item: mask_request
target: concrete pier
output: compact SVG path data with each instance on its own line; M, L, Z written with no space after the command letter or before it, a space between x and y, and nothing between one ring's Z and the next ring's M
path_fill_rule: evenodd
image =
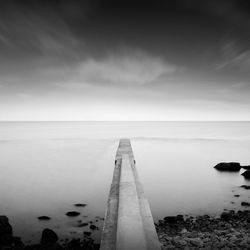
M101 242L100 250L160 250L160 245L155 228L154 223L148 201L145 197L142 185L139 180L130 140L126 139L121 139L116 153L115 166L113 175L113 179L110 190Z

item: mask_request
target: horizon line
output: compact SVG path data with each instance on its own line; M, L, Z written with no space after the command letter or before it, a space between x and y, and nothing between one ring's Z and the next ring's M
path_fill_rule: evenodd
M250 122L250 120L0 120L0 122Z

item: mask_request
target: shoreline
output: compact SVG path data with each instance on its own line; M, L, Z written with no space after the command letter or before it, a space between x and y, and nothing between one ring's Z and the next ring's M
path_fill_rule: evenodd
M250 249L250 210L240 210L236 211L232 210L226 210L228 211L223 211L219 217L211 216L206 214L198 216L181 215L173 216L168 216L154 224L161 244L162 250L171 249L182 249L186 250L191 249L243 249ZM24 245L20 237L13 236L13 230L6 216L0 216L0 249L27 250L96 250L100 248L100 244L95 242L90 235L83 234L81 238L77 238L70 240L65 240L59 239L56 233L52 230L47 228L42 232L40 243L31 245Z
M250 249L250 210L241 210L237 211L229 210L221 213L220 217L213 217L205 214L205 215L195 217L191 216L184 217L183 215L171 216L166 217L158 222L156 226L157 233L163 250L170 249L205 249L209 250L218 249Z

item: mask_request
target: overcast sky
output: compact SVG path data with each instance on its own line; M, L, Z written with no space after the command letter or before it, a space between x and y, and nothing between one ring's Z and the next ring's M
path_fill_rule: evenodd
M1 0L0 5L0 120L250 120L250 4L248 0L131 0L64 0Z

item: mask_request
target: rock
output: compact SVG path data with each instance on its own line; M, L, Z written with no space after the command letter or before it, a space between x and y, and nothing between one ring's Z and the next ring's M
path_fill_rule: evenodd
M76 226L78 227L85 227L89 225L88 223L81 223Z
M202 240L199 238L189 238L188 240L192 245L197 247L201 247L203 244Z
M179 240L179 245L184 246L188 245L186 244L188 243L184 240Z
M75 204L74 205L74 206L79 207L83 207L87 206L87 204L79 203Z
M241 168L240 164L236 162L230 162L228 163L222 162L218 164L214 167L214 168L220 171L239 171Z
M187 241L183 240L180 236L175 236L177 237L173 237L171 243L172 241L172 244L178 247L179 246L183 246L187 245Z
M243 185L239 186L241 187L248 190L249 188L250 190L250 185Z
M250 179L250 170L245 171L244 173L240 174L246 178L246 179Z
M91 234L91 232L85 231L84 234L86 236L90 236Z
M164 221L168 223L172 224L183 221L184 220L182 215L178 215L176 216L168 216L164 218Z
M250 206L250 203L248 202L241 202L241 206Z
M250 170L250 165L246 166L242 166L240 167L246 170Z
M189 231L185 228L183 228L180 233L183 234L189 233L187 232Z
M11 244L12 240L13 234L12 226L9 224L9 220L8 217L4 216L0 216L0 246L3 246Z
M72 239L67 245L68 248L71 249L81 249L81 244L80 239Z
M73 211L69 211L71 212L67 212L66 215L70 217L75 217L81 214L79 213L81 212Z
M241 195L238 194L234 195L234 197L241 197L239 196Z
M58 237L56 233L52 230L47 228L43 230L41 239L41 243L42 245L53 244L57 242L58 241Z
M186 217L183 222L178 222L174 224L170 224L164 220L160 220L156 227L159 237L160 243L167 248L162 248L167 250L170 245L174 247L173 249L211 249L221 249L225 250L230 249L248 249L250 242L249 232L250 226L250 211L245 209L246 210L240 211L228 210L222 213L220 218L205 215L193 217L191 216ZM182 240L186 241L186 246L185 244Z
M92 224L91 226L90 224L90 229L93 230L99 229L94 225Z
M40 216L39 215L38 220L46 221L52 219L50 217L46 216Z
M23 248L24 246L24 245L20 237L13 237L13 245L16 247Z
M227 221L229 220L231 216L230 217L231 214L227 212L225 212L221 213L221 216L220 216L222 220Z

